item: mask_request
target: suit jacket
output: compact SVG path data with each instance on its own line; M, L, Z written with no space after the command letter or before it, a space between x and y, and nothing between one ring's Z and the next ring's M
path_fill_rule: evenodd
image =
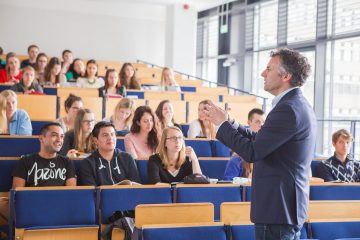
M254 162L252 181L251 221L255 223L276 224L303 224L307 216L307 212L309 196L309 187L308 183L310 167L315 147L316 125L316 119L313 110L307 101L303 96L300 89L297 88L285 94L269 114L261 130L256 134L242 126L235 128L228 122L224 122L220 127L217 133L217 138L226 145L232 149L247 161Z

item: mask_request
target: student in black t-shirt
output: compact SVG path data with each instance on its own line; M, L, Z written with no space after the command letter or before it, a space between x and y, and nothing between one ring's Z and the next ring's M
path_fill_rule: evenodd
M182 181L184 177L190 175L194 173L202 173L197 157L194 151L191 147L185 147L184 139L182 132L178 127L173 126L171 127L165 128L162 134L162 137L157 149L158 153L153 155L149 159L148 166L148 170L149 182L152 184L161 183L165 183L178 182Z
M34 154L23 156L20 160L12 175L13 177L13 188L20 187L62 186L76 186L76 175L74 166L68 158L57 154L57 153L61 148L63 144L64 134L62 129L59 123L49 123L44 125L41 129L39 138L40 142L40 152Z
M98 149L81 162L80 171L80 178L83 185L99 186L104 185L113 185L125 180L129 180L135 182L140 182L139 174L134 160L130 154L123 152L116 148L116 131L114 126L112 123L101 121L96 124L92 132L93 140Z

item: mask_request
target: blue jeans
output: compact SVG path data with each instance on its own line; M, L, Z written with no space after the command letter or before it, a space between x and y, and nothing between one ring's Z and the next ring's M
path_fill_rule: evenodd
M256 240L299 240L300 238L301 231L302 225L297 225L277 224L255 224L255 234Z

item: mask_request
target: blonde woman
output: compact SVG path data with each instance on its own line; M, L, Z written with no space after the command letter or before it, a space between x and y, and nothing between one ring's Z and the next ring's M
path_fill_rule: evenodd
M180 86L179 85L176 81L172 69L165 67L162 72L160 86L162 90L167 91L175 91L180 92L181 90Z
M191 138L207 138L214 139L216 135L215 125L206 119L205 107L208 103L209 105L209 100L204 100L199 103L198 110L198 119L197 119L190 123L188 133L188 137Z
M11 90L5 90L0 93L2 97L2 101L6 101L5 106L6 104L6 115L7 129L7 133L11 134L12 135L32 135L32 128L31 121L28 114L25 110L19 109L17 109L17 96L15 92ZM5 117L2 117L1 121L5 121L2 119ZM4 106L4 103L2 103L2 106Z
M8 127L6 113L6 106L7 102L5 97L0 94L0 134L7 134L8 132Z
M94 127L95 123L95 115L91 110L87 109L79 109L76 116L74 125L74 129L67 132L64 137L64 141L63 146L59 153L62 155L65 155L71 158L82 156L83 157L92 152L95 148L93 144L92 139L91 133Z
M106 118L102 119L104 121L112 123L115 127L117 136L124 136L129 133L133 116L134 115L135 107L135 103L132 99L126 98L124 98L119 101L114 110L113 116Z
M148 167L148 171L149 181L151 184L162 183L181 182L185 176L187 176L196 173L202 174L198 159L194 151L191 147L185 147L184 138L182 132L178 127L173 126L165 129L164 130L159 144L157 150L158 153L153 155L149 158Z

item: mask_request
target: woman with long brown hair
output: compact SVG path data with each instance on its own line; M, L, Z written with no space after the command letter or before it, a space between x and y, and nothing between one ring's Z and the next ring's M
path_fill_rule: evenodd
M139 82L137 78L136 77L136 71L134 67L131 63L124 63L121 69L119 74L120 82L118 85L121 86L125 86L126 89L131 89L140 90L141 87Z

